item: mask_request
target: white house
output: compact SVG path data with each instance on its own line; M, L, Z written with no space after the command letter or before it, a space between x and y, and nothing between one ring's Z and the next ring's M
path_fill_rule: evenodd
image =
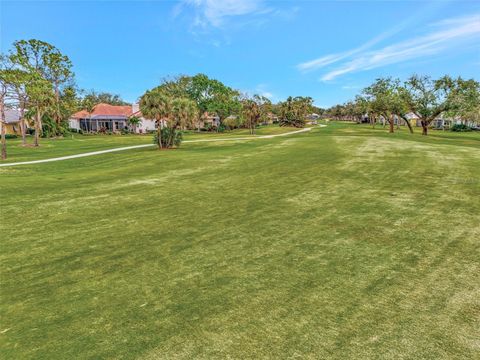
M69 121L69 127L73 129L80 130L87 132L96 132L109 131L113 132L120 131L126 128L133 128L129 123L129 118L136 116L142 121L135 128L136 133L145 133L156 129L156 124L154 120L144 118L139 109L139 104L127 105L113 105L102 103L96 105L91 113L85 110L82 110L72 115Z
M134 130L135 130L136 133L146 133L155 130L157 126L155 120L150 119L146 119L141 112L139 108L139 104L133 104L132 107L132 115L130 116L138 117L140 120L140 124L136 126Z

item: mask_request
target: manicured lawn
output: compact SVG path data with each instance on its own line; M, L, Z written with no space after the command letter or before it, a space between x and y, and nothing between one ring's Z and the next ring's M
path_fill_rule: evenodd
M1 359L193 359L309 358L314 359L471 359L479 357L480 259L480 135L435 132L427 138L402 132L392 134L365 126L332 123L326 128L316 128L309 133L256 141L184 144L180 149L159 152L149 148L39 165L0 168L1 210ZM70 143L65 140L54 149L63 154Z
M144 144L152 144L153 140L153 135L149 134L139 135L87 135L73 134L64 138L52 139L41 139L39 148L25 147L21 146L21 139L12 139L7 140L8 159L1 163L35 160L64 156L93 151L109 149L118 147L129 146ZM184 134L184 139L187 140L223 138L251 136L247 129L237 129L235 130L222 133L208 132L199 132L189 131ZM256 135L263 135L278 134L298 130L293 128L269 125L260 127L256 132ZM30 136L27 143L31 145L33 140Z

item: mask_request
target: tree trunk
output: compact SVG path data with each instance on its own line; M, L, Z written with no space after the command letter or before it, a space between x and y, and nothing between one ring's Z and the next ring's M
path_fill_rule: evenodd
M1 95L0 102L0 123L1 145L1 159L4 160L7 158L6 143L6 124L5 107L5 103L4 101L6 93L6 89Z
M3 120L2 120L0 124L1 128L1 159L3 160L7 159L6 137L6 125Z
M394 133L394 117L393 115L394 114L390 115L389 126L389 133Z
M158 121L157 132L157 141L158 149L161 150L162 148L162 144L161 137L162 133L161 126L161 121Z
M59 86L58 82L55 82L55 92L56 108L55 117L54 115L56 125L55 132L55 136L57 136L61 133L59 131L60 129L60 125L61 121L60 116L60 93Z
M176 127L172 127L170 130L170 134L168 140L167 148L171 148L173 147L173 143L174 137L176 131Z
M402 118L407 125L409 129L409 131L412 135L414 132L409 120L405 117L402 117Z
M425 137L428 133L428 123L426 121L422 120L421 122L422 128L422 135L425 135Z
M25 146L26 144L26 124L27 126L24 116L25 110L24 105L22 105L20 111L20 126L22 138L22 145Z
M22 139L22 145L25 146L26 144L26 123L25 119L22 118L20 124L21 133Z
M39 146L39 140L41 124L41 115L39 110L37 107L37 112L35 120L35 131L34 142L34 146L37 147Z

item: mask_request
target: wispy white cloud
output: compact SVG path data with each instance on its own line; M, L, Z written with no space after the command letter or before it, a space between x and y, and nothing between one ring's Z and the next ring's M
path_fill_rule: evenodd
M256 93L269 99L272 100L276 97L275 96L272 92L268 90L268 84L259 84L256 86L255 93Z
M340 53L326 55L313 60L298 64L297 67L300 70L305 72L315 70L340 61L370 48L385 39L391 36L402 29L398 27L396 28L381 34L373 39L365 43L358 47L348 51Z
M298 64L297 67L300 71L305 72L311 71L322 68L328 65L333 64L353 56L369 49L387 39L399 33L413 24L418 23L423 16L430 11L433 11L432 6L419 10L418 12L403 20L393 27L376 36L363 44L350 50L340 53L330 54L305 62Z
M264 83L259 83L261 84L256 85L254 89L250 89L244 90L241 92L246 95L253 95L255 94L263 96L273 101L277 98L276 95L269 90L269 85Z
M480 40L480 14L465 17L448 19L441 22L434 24L434 29L425 35L413 38L390 45L376 50L362 51L355 53L355 57L348 56L349 60L341 63L339 67L335 68L324 74L321 78L322 81L329 81L348 73L362 71L415 59L423 58L441 53L450 49L457 49L458 45L465 41Z
M263 0L185 0L176 6L175 5L173 12L176 17L185 7L190 7L194 9L195 13L193 25L203 28L210 26L217 27L222 27L229 17L269 13L273 10L264 4Z
M353 49L338 53L328 54L318 58L298 64L297 69L304 73L324 68L331 69L320 78L324 81L332 80L341 75L357 71L367 70L391 64L433 55L454 47L462 40L472 39L479 39L480 13L467 16L446 19L427 25L427 34L389 45L376 50L370 50L380 43L407 28L412 24L419 24L421 18L432 11L431 7L419 11L396 26ZM332 69L333 64L341 65ZM439 4L439 8L445 4Z

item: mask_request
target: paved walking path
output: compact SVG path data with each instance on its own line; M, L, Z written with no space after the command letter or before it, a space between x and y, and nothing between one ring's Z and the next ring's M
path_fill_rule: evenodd
M0 167L8 167L22 165L27 165L66 160L85 157L103 154L113 152L123 151L127 150L143 148L147 147L156 146L155 144L141 144L143 145L138 145L123 147L91 152L84 153L60 157L38 160L19 162L8 163L0 164ZM212 142L225 141L252 140L260 139L264 139L290 135L299 133L308 132L313 128L305 128L303 129L294 131L286 133L280 134L257 136L230 138L203 139L193 140L188 140L181 142L184 143Z

